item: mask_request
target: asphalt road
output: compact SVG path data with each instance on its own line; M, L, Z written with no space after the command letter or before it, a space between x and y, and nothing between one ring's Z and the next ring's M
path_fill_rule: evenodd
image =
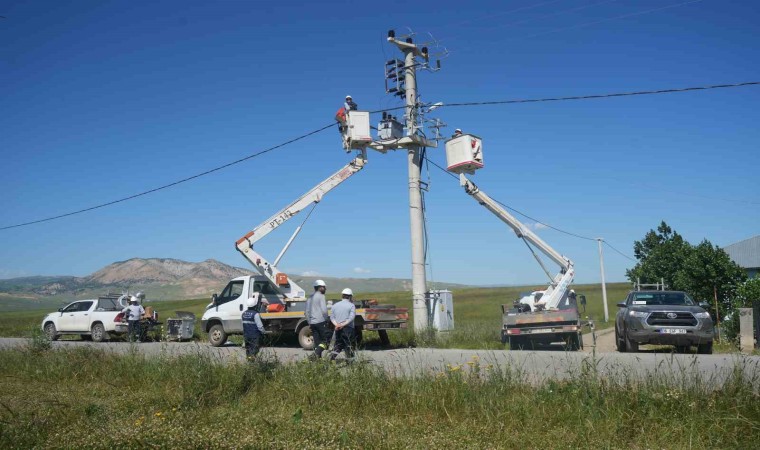
M482 370L510 369L528 383L540 383L550 379L566 379L573 376L583 376L584 371L593 370L601 376L614 380L653 379L667 381L679 386L696 382L717 387L739 367L743 369L744 376L760 390L760 357L731 354L697 355L644 352L633 354L623 354L608 350L614 347L614 335L608 332L598 336L596 352L591 351L590 342L584 344L586 348L583 352L567 352L560 350L527 351L438 349L420 348L363 350L358 353L357 361L376 365L395 376L410 376L454 370L469 371L478 364ZM88 346L118 353L137 351L151 357L202 354L221 362L244 361L244 349L239 346L230 344L218 348L212 347L206 343L188 342L168 342L132 344L123 342L96 343L83 341L58 341L53 343L54 348L66 348ZM286 363L305 359L310 353L299 348L289 347L262 348L262 353ZM0 338L0 348L17 348L28 343L26 338Z

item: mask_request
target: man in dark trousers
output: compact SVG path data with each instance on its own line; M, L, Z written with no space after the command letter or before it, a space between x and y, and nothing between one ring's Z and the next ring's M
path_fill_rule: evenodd
M314 283L314 292L306 301L305 315L313 336L314 342L314 354L310 356L310 359L315 360L321 359L323 353L327 348L332 338L333 332L331 328L325 297L326 289L326 283L322 280L316 280Z
M141 337L140 321L145 312L144 308L139 304L139 300L137 296L132 296L130 300L130 304L121 311L127 316L128 326L128 339L131 343L135 341L139 342Z
M255 293L253 297L249 298L246 303L248 308L242 315L243 332L246 352L246 356L249 362L253 362L259 351L260 339L264 335L265 331L259 311L259 293Z
M330 361L335 360L341 351L345 351L347 358L354 358L354 346L355 336L354 332L355 306L352 299L353 294L351 289L347 288L342 291L342 300L332 307L332 315L331 320L335 328L336 345L330 356Z

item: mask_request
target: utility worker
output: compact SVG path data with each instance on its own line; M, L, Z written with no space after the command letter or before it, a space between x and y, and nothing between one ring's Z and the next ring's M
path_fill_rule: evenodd
M253 362L259 351L260 338L264 335L265 331L259 311L260 306L259 293L254 293L253 297L247 299L246 304L248 308L242 315L243 332L246 352L246 356L249 362Z
M313 336L314 342L314 354L309 358L315 360L319 360L331 341L333 332L330 325L330 319L328 313L325 296L326 290L326 283L322 280L316 280L313 285L315 291L306 301L305 315Z
M339 125L339 131L343 138L343 148L348 151L350 151L350 142L346 132L348 131L347 122L347 115L349 111L357 110L358 107L356 103L354 103L351 96L347 94L342 108L337 111L335 118Z
M345 97L344 108L346 112L350 111L354 111L358 109L357 105L353 100L351 96L352 95L348 95Z
M452 136L452 138L455 138L461 136L463 134L462 130L457 128Z
M354 349L353 351L355 337L354 330L354 321L356 313L354 304L352 299L353 294L351 289L347 288L342 291L342 300L332 307L332 315L331 320L335 328L336 341L335 346L330 356L330 361L335 360L341 351L345 351L347 358L354 358Z
M131 296L130 300L130 304L121 311L126 315L128 323L128 340L131 342L140 341L141 333L140 320L145 313L144 308L139 304L139 300L137 296Z
M586 313L586 302L587 304L586 296L582 294L578 297L580 297L580 303L583 308L583 313Z

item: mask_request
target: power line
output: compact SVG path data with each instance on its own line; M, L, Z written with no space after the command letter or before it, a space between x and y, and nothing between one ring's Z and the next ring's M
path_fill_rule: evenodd
M610 244L606 240L602 240L605 245L606 245L619 254L624 257L634 262L636 262L636 260L627 255L620 251L616 248Z
M197 174L176 181L168 184L132 195L108 202L71 212L28 222L8 226L0 227L0 231L25 226L48 221L79 214L112 205L139 197L178 185L201 177L257 157L313 135L332 127L336 126L335 122L279 144L231 162Z
M748 82L691 87L628 92L589 95L579 96L557 97L532 99L519 99L495 101L449 103L440 107L476 106L506 104L538 103L543 102L570 101L622 97L663 94L707 90L760 85L760 81L753 81Z

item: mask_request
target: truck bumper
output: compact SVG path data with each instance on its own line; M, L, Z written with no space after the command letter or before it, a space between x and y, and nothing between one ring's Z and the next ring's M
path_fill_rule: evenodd
M408 325L406 321L402 322L365 322L363 325L363 329L372 331L383 330L406 329Z
M714 338L712 327L710 330L686 329L685 332L677 333L663 332L662 329L638 330L628 329L628 338L633 341L640 344L687 346L701 344L712 342Z

